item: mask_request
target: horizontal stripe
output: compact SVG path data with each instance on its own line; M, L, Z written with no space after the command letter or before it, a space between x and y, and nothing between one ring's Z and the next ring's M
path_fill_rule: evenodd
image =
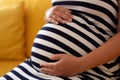
M84 29L84 27L83 28L81 26L79 26L79 24L77 22L79 21L76 21L76 23L67 23L67 24L60 24L56 26L56 25L53 24L47 24L44 27L48 27L49 26L50 27L50 26L53 28L63 31L65 33L73 37L75 37L77 40L82 40L84 42L84 40L86 40L89 41L87 42L90 45L88 42L89 42L92 44L96 47L100 46L101 43L103 42L93 34L90 32ZM100 44L96 42L96 39L97 41L100 42ZM65 31L63 31L64 29ZM70 33L68 34L68 32ZM89 37L92 36L92 37ZM83 39L80 39L83 38ZM73 26L73 25L75 25ZM68 29L66 30L66 29ZM80 37L82 37L80 38ZM85 39L83 40L83 39ZM59 29L58 29L59 28ZM74 34L74 35L73 35Z
M85 45L79 41L67 34L63 32L53 28L45 27L41 29L44 30L50 31L63 37L70 41L76 45L80 47L85 51L87 52L91 52L91 50Z

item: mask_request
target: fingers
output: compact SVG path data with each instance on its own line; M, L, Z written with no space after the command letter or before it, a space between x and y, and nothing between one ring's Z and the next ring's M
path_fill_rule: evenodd
M41 67L44 68L42 67L52 69L54 67L54 63L46 63L48 62L40 64Z
M55 15L57 15L63 19L67 21L71 21L72 15L71 16L71 11L63 7L56 7L57 10L56 11Z
M60 22L61 23L65 23L67 22L60 17L61 16L56 15L52 15L51 14L50 19L49 21L54 23L57 24Z
M60 21L62 23L63 21L63 24L66 20L66 22L69 21L69 22L72 21L72 17L71 13L66 12L62 11L60 12L56 12L52 17L58 21Z
M41 63L40 65L43 69L44 66L44 68L48 68L52 69L56 67L56 62L50 62L52 63L48 62L43 62L45 63ZM61 60L63 56L67 54L58 54L51 56L51 58L49 59L54 60L58 60L59 62L60 58Z
M54 71L54 70L47 68L41 68L41 71L46 74L55 76L59 76L61 74L59 73Z
M45 63L41 64L42 68L40 70L44 73L50 75L58 76L57 75L57 74L54 69L55 65L52 63Z
M49 59L54 60L58 60L62 59L63 56L67 54L56 54L50 57L52 58Z
M60 73L60 72L56 70L55 65L53 67L49 66L46 66L45 64L45 66L41 68L41 72L42 72L49 75L58 76L62 75L62 73Z
M41 68L41 71L46 74L51 75L52 74L52 70L48 68Z
M64 76L64 71L61 64L60 66L58 65L62 62L60 61L63 61L63 57L67 54L56 54L50 57L52 58L49 59L53 60L57 60L57 62L45 62L40 64L41 68L42 69L40 69L43 73L51 75L60 76L60 75Z
M53 22L51 23L57 24L60 22L55 19L50 17L45 21L49 22Z
M46 12L46 17L45 17L47 22L51 22L55 24L61 23L65 24L64 23L72 21L72 16L71 11L63 7L59 6L54 6L56 7L53 7Z

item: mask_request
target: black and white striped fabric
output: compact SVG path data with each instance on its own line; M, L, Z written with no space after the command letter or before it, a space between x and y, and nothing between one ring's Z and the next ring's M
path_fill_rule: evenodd
M83 73L72 77L63 77L65 78L47 75L39 71L40 70L40 66L39 64L43 62L52 62L49 58L51 55L59 53L64 53L71 54L78 57L87 54L93 50L97 48L102 44L104 43L114 35L117 31L117 19L118 5L118 1L116 0L52 0L53 6L54 6L58 5L63 6L71 10L73 15L73 19L72 22L68 22L65 24L61 24L57 25L50 23L45 24L41 30L38 33L34 41L32 49L32 54L31 58L22 63L16 67L10 72L7 73L7 74L0 78L0 80L115 80L119 79L120 80L120 57L117 58L107 63L94 68Z

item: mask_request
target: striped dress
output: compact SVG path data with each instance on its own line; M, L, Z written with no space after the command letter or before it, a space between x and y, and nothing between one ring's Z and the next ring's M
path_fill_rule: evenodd
M38 33L34 41L33 46L31 51L32 55L29 59L27 59L12 70L0 78L0 80L120 80L120 57L113 59L115 60L109 61L109 62L102 65L100 65L92 69L86 71L81 74L78 74L74 76L70 77L59 77L55 76L47 75L39 71L40 70L40 66L39 64L43 62L52 62L49 58L50 56L54 54L61 53L71 54L78 57L82 56L89 53L93 50L97 48L102 44L104 43L113 36L117 33L117 20L118 4L118 0L52 0L53 7L54 6L59 5L69 9L72 11L73 18L72 22L67 22L66 24L62 24L60 23L57 25L50 23L46 23Z

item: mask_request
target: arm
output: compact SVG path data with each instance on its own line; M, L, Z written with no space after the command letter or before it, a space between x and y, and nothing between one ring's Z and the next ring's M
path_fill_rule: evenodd
M89 69L99 65L102 64L103 64L119 56L120 56L120 0L119 0L118 5L119 3L119 7L118 10L119 8L118 13L118 33L109 40L104 44L95 50L91 52L92 53L87 55L83 57L82 56L84 63L85 61L84 65L85 64L84 66ZM86 66L87 65L91 65L90 66ZM94 59L91 58L94 57Z
M93 51L89 54L85 56L81 57L80 61L81 59L82 61L80 62L83 62L84 67L83 65L83 71L87 70L91 68L93 68L97 66L105 63L111 60L112 60L117 57L120 56L120 32L117 33L117 34L105 43L101 46L95 50Z
M101 46L95 50L93 51L89 54L85 56L81 57L81 60L84 60L82 61L84 65L83 68L84 68L83 71L90 69L97 66L105 63L119 56L120 56L120 5L119 5L118 16L118 33L105 43ZM119 0L118 5L119 3L120 4L120 0Z

